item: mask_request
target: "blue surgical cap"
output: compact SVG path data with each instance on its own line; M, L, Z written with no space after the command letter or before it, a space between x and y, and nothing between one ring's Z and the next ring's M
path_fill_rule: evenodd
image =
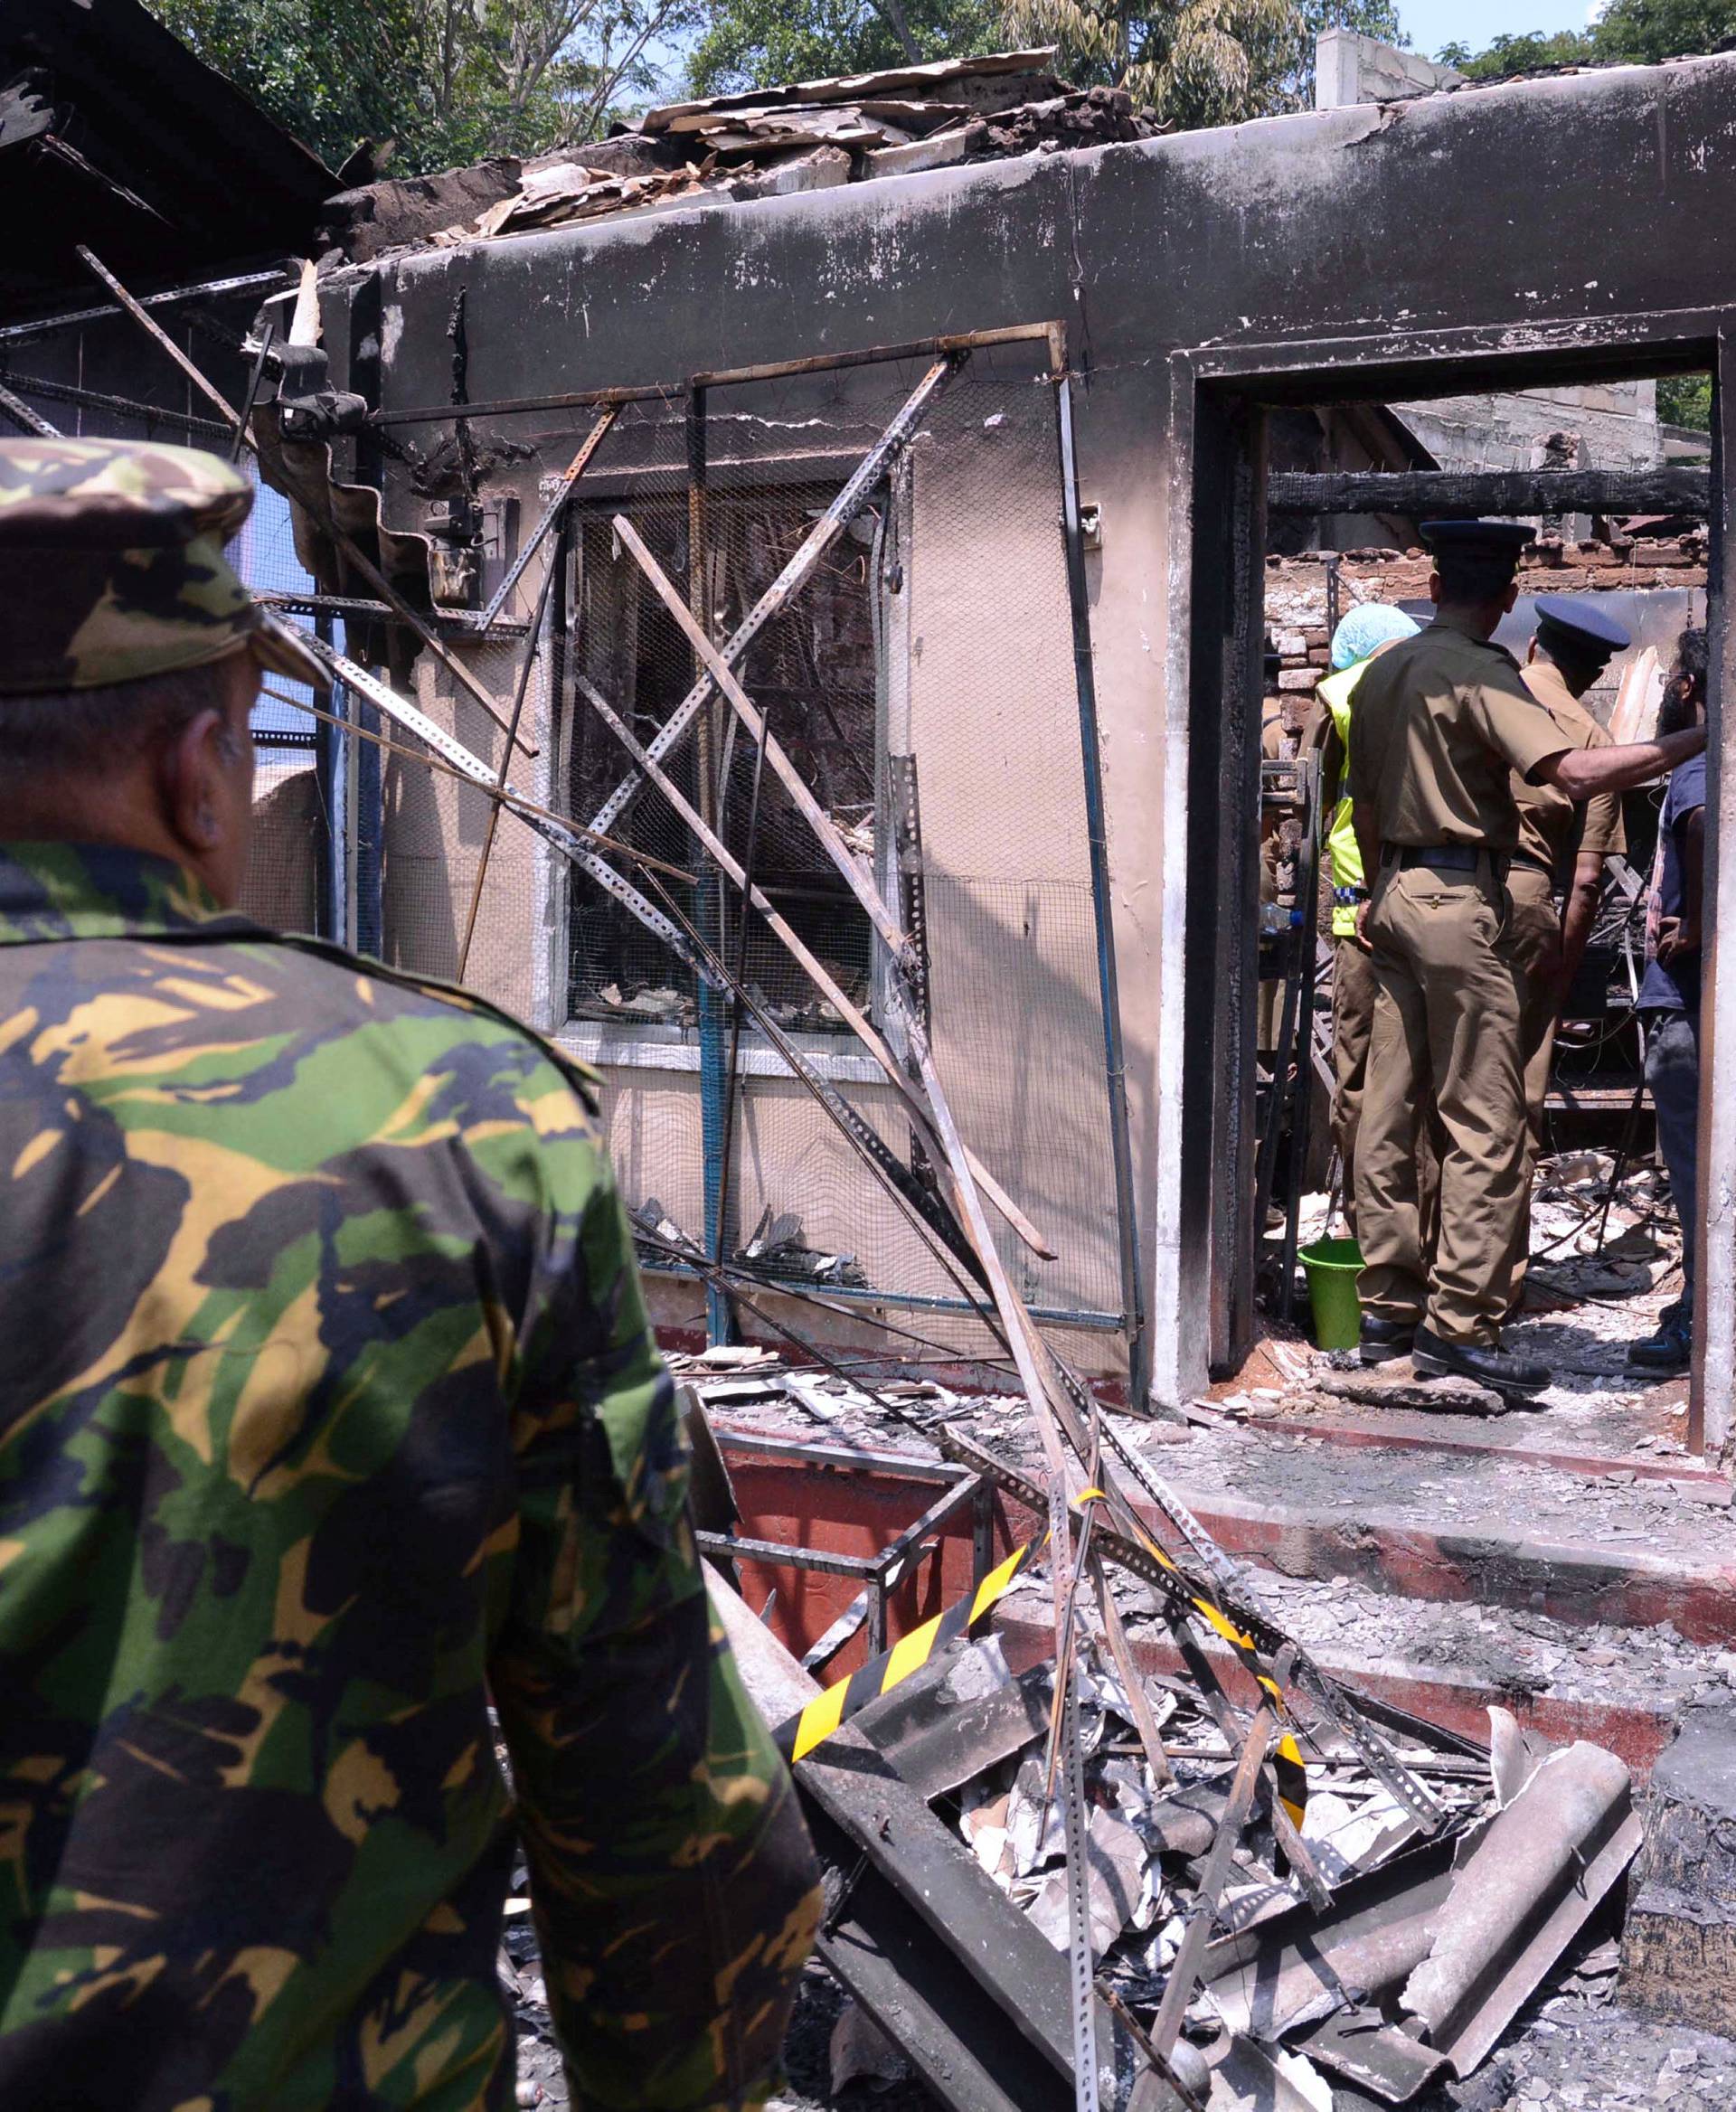
M1401 610L1390 605L1370 602L1353 608L1339 621L1331 642L1331 665L1334 672L1341 672L1363 660L1382 645L1419 634L1420 627Z

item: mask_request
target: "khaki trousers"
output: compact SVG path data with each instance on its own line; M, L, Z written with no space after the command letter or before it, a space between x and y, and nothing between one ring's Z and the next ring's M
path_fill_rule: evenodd
M1520 1051L1522 983L1506 937L1507 897L1486 859L1475 874L1383 867L1367 921L1377 994L1356 1153L1357 1232L1365 1262L1358 1289L1369 1315L1409 1325L1421 1321L1446 1342L1495 1343L1506 1306L1511 1258L1524 1198L1526 1146ZM1431 1094L1439 1150L1439 1218L1430 1258L1418 1146L1427 1133Z
M1543 1145L1544 1109L1558 1013L1561 919L1553 901L1549 876L1534 868L1514 863L1507 882L1511 907L1507 927L1509 948L1521 973L1521 1054L1526 1115L1525 1174L1520 1218L1510 1260L1508 1305L1515 1307L1523 1294L1530 1255L1531 1232L1530 1204L1533 1178Z
M1343 1207L1351 1235L1355 1236L1355 1160L1377 990L1372 957L1353 938L1335 938L1332 1011L1335 1086L1331 1128L1343 1171ZM1424 1254L1432 1254L1437 1231L1439 1141L1431 1103L1418 1136L1419 1210Z

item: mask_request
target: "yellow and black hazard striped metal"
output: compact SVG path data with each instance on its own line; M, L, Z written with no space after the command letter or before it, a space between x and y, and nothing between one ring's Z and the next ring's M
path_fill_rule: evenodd
M781 1750L792 1764L800 1760L864 1706L917 1671L945 1645L974 1632L1019 1574L1047 1542L1047 1535L1022 1546L983 1579L972 1592L909 1634L890 1649L823 1692L774 1733Z
M1141 1550L1174 1579L1185 1594L1189 1608L1233 1648L1260 1688L1269 1696L1281 1723L1288 1715L1280 1684L1263 1670L1258 1660L1256 1638L1232 1622L1213 1602L1195 1591L1183 1570L1134 1518L1130 1517ZM1307 1794L1306 1766L1294 1735L1286 1729L1273 1746L1270 1757L1275 1784L1280 1802L1299 1831L1304 1821ZM1106 1491L1090 1487L1077 1500L1080 1509L1090 1503L1109 1503Z

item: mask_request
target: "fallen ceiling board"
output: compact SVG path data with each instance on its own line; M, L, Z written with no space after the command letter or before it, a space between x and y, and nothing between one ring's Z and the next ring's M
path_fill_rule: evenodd
M1294 2040L1293 2044L1312 2061L1392 2104L1407 2104L1448 2069L1447 2056L1386 2022L1378 2011L1359 2008L1335 2013Z

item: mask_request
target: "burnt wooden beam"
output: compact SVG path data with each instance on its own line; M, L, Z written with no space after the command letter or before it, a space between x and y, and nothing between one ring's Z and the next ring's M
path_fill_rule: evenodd
M1268 481L1267 504L1270 512L1319 515L1363 514L1429 518L1457 515L1535 515L1576 513L1617 515L1709 512L1711 475L1706 467L1686 466L1634 471L1542 468L1502 471L1426 471L1271 475Z

